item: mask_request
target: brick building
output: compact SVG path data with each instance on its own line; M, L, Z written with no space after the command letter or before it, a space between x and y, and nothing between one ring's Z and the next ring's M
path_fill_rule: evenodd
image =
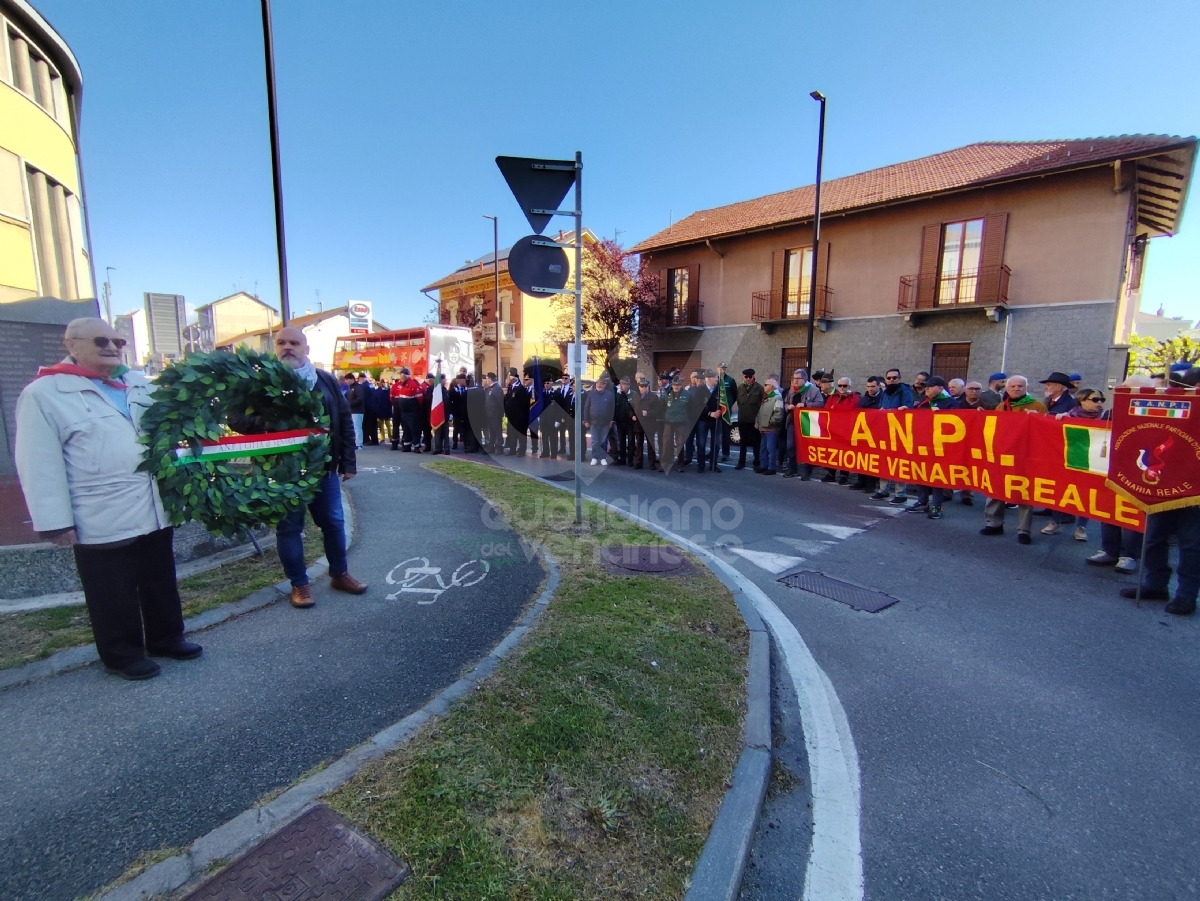
M817 250L814 366L854 377L859 388L867 376L898 365L907 377L922 368L943 376L982 379L997 369L1042 378L1052 369L1083 372L1085 384L1102 386L1122 377L1150 239L1177 232L1194 167L1197 139L1165 136L1125 136L1065 141L982 143L822 183L821 237ZM661 276L667 324L654 341L654 368L712 366L724 358L733 368L785 373L805 363L812 254L813 186L694 213L633 247Z

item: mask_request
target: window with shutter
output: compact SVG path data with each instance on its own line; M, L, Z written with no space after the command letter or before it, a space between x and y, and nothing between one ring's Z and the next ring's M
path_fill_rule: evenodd
M1007 300L1008 271L1003 265L1008 213L993 213L987 215L984 220L977 292L975 302L982 304L992 304L1001 303Z
M976 302L979 280L984 229L983 218L947 223L942 228L941 252L936 299L937 305L945 305Z
M693 326L702 326L702 305L700 299L700 282L699 263L688 267L687 318L686 325Z
M958 342L956 343L934 343L932 347L930 371L932 375L940 376L948 381L955 378L966 380L969 366L971 342Z
M939 253L941 246L942 226L941 223L923 226L920 266L917 278L915 306L919 309L927 309L933 307L937 289L939 261Z

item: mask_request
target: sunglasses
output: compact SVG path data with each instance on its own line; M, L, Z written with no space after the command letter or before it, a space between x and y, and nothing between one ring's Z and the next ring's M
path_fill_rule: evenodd
M97 336L92 338L93 344L98 348L106 348L111 344L118 349L123 349L127 344L127 340L120 338L111 338Z
M847 384L839 384L836 386L840 389L847 389L851 386Z
M898 376L892 377L894 376L887 376L885 377L887 381L899 381L900 377Z
M1094 397L1085 398L1083 402L1088 402L1101 404L1105 402L1105 399L1102 397Z

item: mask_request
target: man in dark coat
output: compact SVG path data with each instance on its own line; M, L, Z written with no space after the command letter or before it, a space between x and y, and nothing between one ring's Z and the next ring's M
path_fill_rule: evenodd
M613 423L615 434L615 441L614 454L616 465L632 465L632 399L630 391L630 377L622 377L616 387Z
M364 385L360 384L355 373L349 373L346 378L346 392L345 397L349 406L356 438L356 448L361 448L363 444L363 423L365 412L365 398L363 389Z
M717 387L725 386L727 406L731 409L737 399L739 392L739 388L734 378L729 374L726 361L720 361L717 371L718 375ZM729 462L731 447L731 435L732 423L722 416L718 421L720 430L721 452L721 462ZM741 415L739 411L739 423L741 420ZM757 466L757 449L756 451L756 468Z
M483 382L485 407L486 437L485 448L491 456L500 456L503 444L503 423L505 399L504 392L498 383L496 373L489 372L484 378Z
M508 385L504 395L503 409L508 421L508 431L504 447L514 456L523 457L526 452L530 405L529 392L523 385L516 369L510 367L508 375Z
M756 424L758 413L764 399L764 389L756 380L756 372L752 367L742 370L743 384L737 387L736 396L738 411L738 423L740 439L739 459L734 469L744 469L748 449L753 449L754 453L753 468L756 473L760 470L760 437Z
M487 421L484 389L477 385L471 384L466 389L463 396L462 408L465 421L465 449L467 453L477 453L484 449L486 438L486 425Z
M699 435L701 416L711 393L706 384L703 375L703 370L694 370L691 375L690 380L688 410L688 419L691 426L685 449L684 460L684 465L690 465L697 455L697 442ZM702 450L699 456L702 470L704 455Z
M275 347L278 358L320 393L325 411L330 420L330 458L315 497L308 506L314 522L322 532L325 554L329 562L330 585L336 590L354 594L366 593L367 586L348 574L346 542L339 475L342 481L352 479L356 473L356 438L348 404L333 376L325 371L316 369L308 357L309 350L305 334L298 329L285 327L276 332ZM302 535L305 519L305 507L300 507L287 515L277 526L277 553L292 587L291 604L298 608L309 608L315 604L306 570ZM226 419L231 428L244 434L254 434L272 431L268 415L246 416L230 412Z
M711 369L705 371L702 385L708 394L698 423L697 436L698 460L698 472L704 472L707 457L710 472L719 473L718 461L720 446L720 424L721 412L720 408L718 378L717 373Z
M664 405L662 398L652 391L648 379L643 377L638 379L638 392L633 399L632 420L631 424L633 444L632 464L635 469L643 469L643 445L648 452L649 470L662 469L656 456L655 439L656 433L661 430L661 424Z
M570 459L574 459L575 453L575 391L570 374L564 373L560 379L560 383L554 394L554 403L559 407L559 444L560 452Z
M559 452L559 421L561 409L554 400L554 387L552 379L548 377L543 380L543 408L538 417L538 426L541 438L541 449L538 457L544 459L557 459Z
M408 367L402 367L398 378L391 391L394 412L393 423L392 450L400 448L407 453L420 442L420 407L423 396L423 385L412 377Z

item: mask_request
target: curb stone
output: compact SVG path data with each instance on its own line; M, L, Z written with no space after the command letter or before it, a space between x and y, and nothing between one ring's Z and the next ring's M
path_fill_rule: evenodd
M193 842L184 854L173 856L151 867L130 881L94 897L91 901L146 901L178 890L209 875L208 870L216 861L227 861L245 851L255 843L282 828L314 805L318 798L342 786L364 765L403 745L426 723L444 714L453 701L468 694L508 656L548 606L561 581L558 563L544 546L536 545L548 571L545 587L515 626L471 672L443 690L421 708L348 751L328 766L292 787L264 806L247 810ZM277 591L277 585L262 591Z
M750 646L747 683L747 710L743 730L743 749L707 839L695 866L684 901L732 901L738 895L769 780L772 748L770 678L770 632L736 579L712 566L707 558L697 555L705 566L730 591L750 633ZM585 495L585 499L657 534L686 551L687 547L671 532L605 501ZM509 471L572 494L574 487L556 484L516 470ZM489 465L482 461L466 460L477 465Z
M57 652L44 659L31 662L20 667L0 670L0 692L17 686L100 662L94 643ZM269 605L290 596L290 583L285 580L255 592L239 601L227 603L185 620L185 634L197 632ZM343 492L343 512L346 524L347 550L353 545L354 523L352 508ZM328 570L328 560L322 555L306 571L311 581L324 575Z

